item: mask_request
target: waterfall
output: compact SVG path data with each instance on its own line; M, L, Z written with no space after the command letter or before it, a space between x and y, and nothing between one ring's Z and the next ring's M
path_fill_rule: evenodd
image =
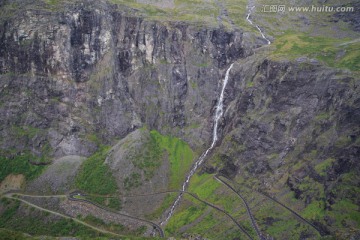
M226 72L218 102L217 103L214 118L214 122L213 133L212 142L209 148L204 152L201 155L197 160L194 165L193 165L191 170L187 176L182 186L182 191L185 191L188 185L191 178L195 173L198 168L203 162L208 154L214 147L218 139L218 137L217 133L219 121L223 114L223 106L224 94L226 86L227 85L230 71L233 66L233 64L231 64L229 68L228 68ZM162 225L168 221L171 217L173 214L176 207L180 201L182 197L183 193L180 193L179 195L171 207L169 212L165 220L160 223L160 225Z
M268 44L271 44L271 41L267 38L266 37L263 32L258 25L254 24L250 19L250 16L252 12L255 7L256 6L251 6L253 7L249 8L249 11L247 16L246 19L251 25L255 26L260 33L262 37L262 38L266 40Z

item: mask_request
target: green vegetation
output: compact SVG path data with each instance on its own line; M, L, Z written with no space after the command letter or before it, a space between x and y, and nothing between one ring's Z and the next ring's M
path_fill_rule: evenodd
M45 3L51 5L56 5L60 3L62 1L60 0L44 0Z
M254 86L254 82L247 82L246 87L249 88L253 87Z
M191 181L191 185L189 187L189 192L197 193L195 194L202 199L206 199L210 197L210 196L214 194L215 190L221 186L221 183L215 180L214 181L213 175L207 174L205 173L201 175L196 174L192 177Z
M197 83L194 81L190 80L190 85L192 89L197 89L198 87Z
M91 142L95 143L97 146L101 146L101 139L99 139L98 135L94 133L90 134L87 134L85 138L86 139Z
M0 229L0 236L5 240L17 240L34 239L30 237L29 237L23 233L13 231L6 229Z
M326 172L326 171L335 161L335 159L331 158L329 158L327 159L319 164L318 163L315 167L316 172L321 176L325 176Z
M86 197L82 196L79 196L75 195L75 198L80 197L80 199L86 199L98 204L109 209L113 210L118 211L122 209L122 202L119 198L115 197L109 197L97 195L87 195Z
M87 215L85 218L81 218L79 219L94 226L101 227L99 228L105 229L109 231L122 234L127 233L126 230L127 230L124 225L120 224L110 223L108 224L103 221L103 220L92 215Z
M115 0L109 0L113 3L126 6L138 10L137 13L138 14L152 20L167 21L177 21L190 22L199 24L203 25L204 24L213 26L217 24L216 18L219 13L219 8L216 4L208 2L205 5L203 1L193 0L187 0L185 1L175 0L173 5L168 1L164 1L159 4L151 4L139 3L139 1Z
M130 189L134 188L138 187L142 185L141 179L141 175L137 173L132 173L130 176L125 178L124 182L124 186L126 190L132 190Z
M207 67L211 64L207 62L202 63L200 62L201 63L197 63L194 65L200 68L202 68Z
M12 174L23 174L27 180L31 180L35 178L41 174L45 167L46 166L39 166L31 164L30 163L31 159L32 160L36 158L30 153L26 153L18 156L14 156L13 158L7 158L1 155L0 156L0 181L4 180L7 175Z
M106 200L105 199L105 204L108 208L113 209L118 211L122 209L122 201L120 199L116 198L110 198Z
M1 201L1 205L4 205L5 209L6 210L2 212L0 219L0 227L4 227L5 224L13 218L13 217L16 213L20 205L20 202L16 200L11 200L6 198L2 198Z
M187 232L198 234L210 238L237 228L231 220L223 214L205 205L189 195L185 194L183 197L183 204L178 208L166 227L165 231L171 234L180 235L179 229L185 226L192 226L187 228ZM241 221L242 225L249 228L249 232L253 235L254 233L249 222L246 217L246 212L245 208L242 208L242 203L234 193L230 192L224 192L224 186L219 182L213 178L213 175L204 173L200 175L196 174L191 179L188 191L196 194L200 198L217 206L223 209L237 219L246 219ZM224 234L221 239L231 239L228 234Z
M160 218L161 215L168 209L169 209L174 202L176 198L178 195L178 193L168 193L165 197L165 198L162 203L160 207L155 210L155 211L148 215L146 215L146 218L152 220Z
M145 239L147 238L135 237L133 236L140 236L144 234L147 228L146 226L141 226L135 230L131 230L124 226L125 225L114 223L107 223L103 220L92 215L88 215L85 217L80 217L80 221L81 220L99 228L119 234L124 235L131 236L133 237L125 238L126 239Z
M26 215L17 212L21 202L7 199L6 201L2 200L5 210L0 217L0 228L5 228L16 231L25 232L29 234L37 236L41 235L62 236L94 237L99 236L104 236L104 235L75 222L72 220L62 218L57 220L53 219L50 221L46 220L48 214L40 211L35 210L31 211L37 216Z
M41 143L41 148L39 149L41 152L38 157L32 154L29 147L26 149L22 149L20 154L18 149L12 149L1 152L0 150L0 156L16 156L12 158L16 158L19 154L23 155L27 155L30 163L37 164L47 164L51 162L49 155L53 151L48 141L43 142L45 143ZM36 128L28 125L21 126L13 125L10 128L10 138L16 139L20 142L24 143L25 146L28 146L35 137L39 137L46 138L47 133L45 129Z
M329 112L323 112L319 114L314 118L318 121L326 120L330 118L330 116Z
M300 236L306 233L315 238L312 239L319 239L315 237L317 237L319 237L314 229L309 226L301 221L291 213L275 203L267 199L262 201L262 203L259 209L254 211L253 213L258 220L258 224L263 230L265 232L277 239L297 239L301 238ZM297 205L297 202L292 202L291 208L296 209ZM288 195L293 199L292 194Z
M359 226L360 224L360 214L358 210L358 205L354 203L347 199L343 199L332 206L333 210L333 212L337 212L338 214L335 219L336 219L339 225L342 224L342 223L344 220L349 222L349 225L351 221L355 223L355 225Z
M17 136L18 137L25 137L29 139L33 138L34 137L38 134L39 134L44 131L43 130L38 128L35 128L31 126L21 126L21 127L13 125L11 128L11 132Z
M32 140L36 137L46 138L47 132L45 129L37 128L27 125L22 126L12 125L9 130L10 135L9 138L15 139L20 141L26 143L26 145L29 145ZM52 151L52 149L49 142L45 140L45 143L42 143L40 148L41 154L38 156L32 155L29 159L30 162L36 164L46 164L51 162L50 157L49 157ZM30 155L30 151L29 149L27 150L23 150L23 154L25 154ZM15 155L11 153L9 154L5 154L8 155Z
M340 136L337 140L335 144L336 147L341 148L342 148L350 144L351 142L351 138L347 136Z
M161 135L160 133L155 130L150 131L151 141L156 143L156 148L160 148L160 152L156 151L156 152L161 155L157 156L162 159L165 153L170 163L170 180L168 188L171 190L175 190L180 189L187 173L188 173L193 162L195 157L195 155L187 143L180 139L175 137ZM152 213L147 216L151 219L154 219L160 217L164 210L170 207L173 202L178 194L174 193L167 194L161 206Z
M103 164L107 155L109 148L102 146L99 150L85 161L81 167L80 171L76 178L75 183L77 188L91 194L108 195L115 194L118 188L114 177L113 177L111 172L107 165Z
M182 210L177 212L176 217L174 216L171 218L166 226L165 230L167 234L173 235L183 226L189 224L193 222L201 216L205 208L205 205L201 204L203 205L193 205L189 207L181 209ZM184 196L184 198L189 198L185 196Z
M247 10L246 7L248 3L246 0L229 0L221 1L221 5L213 1L197 0L175 0L173 2L165 0L161 1L153 1L153 4L140 3L140 1L130 0L110 0L112 3L122 5L133 9L137 9L136 15L137 14L152 20L162 21L187 22L192 23L197 26L209 26L213 27L218 26L219 23L217 17L221 14L222 8L227 9L229 16L236 26L249 30L258 31L253 27L245 20ZM227 17L222 16L222 23L227 29L231 29L231 25Z
M159 133L153 129L150 133L152 139L157 142L159 148L165 150L168 156L170 163L170 180L169 189L179 189L184 181L186 175L189 171L194 159L194 153L186 142L177 138L169 136L164 136Z
M132 159L132 163L137 167L142 170L143 170L146 180L148 180L153 177L155 170L161 165L162 161L162 151L157 140L153 134L150 134L150 138L142 145L142 150L137 153ZM125 187L130 189L130 188L139 186L141 183L141 177L138 173L134 173L125 180Z
M302 212L302 216L306 219L315 219L319 220L320 219L324 216L325 212L325 206L324 201L313 201L313 202L306 206L306 207Z
M296 226L298 222L294 219L290 219L292 220L284 221L278 221L273 224L269 227L268 226L267 233L271 234L269 235L272 236L279 236L280 234L284 234L287 236L281 235L287 239L290 239L290 237L287 232L291 232L289 231L290 229L293 230L294 228L294 226ZM294 238L297 235L293 235Z
M316 59L332 67L349 69L353 71L358 71L360 68L360 54L355 50L360 48L360 42L355 42L350 39L341 39L326 37L313 37L305 34L288 31L285 34L278 36L274 43L276 50L272 54L272 56L277 58L281 57L293 59L304 56Z

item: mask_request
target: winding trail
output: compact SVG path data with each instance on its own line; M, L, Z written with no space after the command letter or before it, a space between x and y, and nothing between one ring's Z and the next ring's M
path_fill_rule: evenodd
M231 215L224 210L216 206L201 199L196 195L192 193L188 192L183 192L188 194L199 201L221 212L230 218L239 228L248 238L253 240L253 239L250 235Z
M212 208L222 213L232 220L238 227L249 239L253 239L250 235L245 229L245 228L238 223L236 219L229 214L229 213L222 209L218 207L213 204L206 201L200 198L195 194L190 192L184 191L163 191L165 192L161 192L150 194L145 195L129 196L125 196L128 197L149 196L154 195L170 193L182 193L187 194L199 201Z
M306 223L319 233L321 236L326 235L320 230L313 224L309 221L304 218L299 214L276 199L272 197L265 193L259 192L257 192L270 199L278 204L289 211L301 220Z
M159 232L160 237L164 238L165 236L165 235L161 227L157 224L148 220L125 214L109 209L102 206L98 204L93 202L86 199L80 199L73 197L79 194L77 193L79 192L74 192L69 194L68 199L72 201L83 202L90 204L96 207L106 211L109 212L116 214L120 216L136 220L137 221L145 223L151 226Z
M15 195L27 197L42 198L65 198L69 196L64 194L56 195L40 195L30 194L26 194L18 192L15 192L10 194ZM8 192L7 194L9 194Z
M200 198L195 194L190 192L185 191L173 190L167 190L169 191L165 191L147 194L138 195L126 196L119 196L122 197L131 198L140 197L144 197L158 195L163 194L174 193L187 194L195 199L212 208L222 213L232 220L234 223L248 238L253 239L243 226L233 217L227 212L211 203L208 202ZM95 196L93 195L87 194L83 194L78 191L76 191L72 193L71 192L70 196L74 196L75 195L80 193L83 196ZM109 210L90 202L91 201L85 200L88 202L107 211L109 211ZM109 198L114 198L111 196L109 196ZM99 195L94 195L97 196L101 196ZM71 198L73 199L75 198L74 197ZM79 200L77 199L75 199L75 200Z
M120 216L136 220L147 224L150 225L158 230L159 234L161 237L165 237L164 233L160 226L150 221L136 217L114 211L101 206L88 200L75 198L73 197L79 193L77 192L73 192L68 195L42 195L26 194L15 191L5 193L4 196L11 199L15 199L27 204L40 210L45 211L64 218L71 219L86 226L90 227L97 231L104 233L108 233L114 235L124 237L124 235L122 235L112 232L98 228L80 220L76 218L47 209L41 207L20 198L13 197L13 195L28 197L39 198L58 198L67 197L69 200L74 201L83 202L94 205L95 206L99 208L108 212L114 213Z
M320 230L312 223L304 218L298 213L285 205L276 199L277 198L272 197L266 193L253 189L251 187L244 185L242 186L244 186L250 190L258 193L264 196L272 201L276 203L290 212L294 215L299 219L310 226L311 227L315 230L321 235L324 235L324 233ZM233 181L228 179L230 181L235 185L237 185L238 184Z
M221 179L217 176L214 176L214 178L226 186L234 192L243 202L245 206L249 217L251 221L252 225L260 240L266 240L266 239L263 235L259 229L255 219L247 202L244 197L229 184Z
M76 218L50 210L39 206L20 198L13 197L12 195L8 194L4 194L4 197L11 199L20 201L30 206L42 211L47 212L54 215L59 216L66 219L70 219L78 223L90 228L94 230L102 233L107 234L113 235L119 237L127 237L110 231L105 230L89 224L80 220ZM31 195L29 196L33 196L33 197L35 196Z
M41 207L20 198L13 197L13 195L29 197L38 198L60 198L67 197L70 201L84 202L92 205L105 211L117 214L121 216L133 219L139 221L144 222L154 227L159 233L160 237L165 237L164 233L161 227L157 224L153 222L143 219L125 214L120 213L116 211L106 208L96 203L94 203L89 200L76 198L76 196L95 196L107 198L113 198L116 196L106 196L100 195L84 194L79 191L74 191L67 195L42 195L28 194L17 192L13 192L4 194L5 197L18 200L24 203L34 207L40 210L48 212L55 215L63 217L63 218L72 219L77 222L89 227L97 231L114 235L118 236L122 236L122 235L98 228L80 220L76 218L47 209ZM254 240L251 236L246 230L236 219L223 209L211 203L204 200L199 197L194 193L189 192L185 191L168 191L159 192L141 195L125 196L119 196L128 198L135 197L143 197L164 194L173 193L177 193L186 194L197 200L202 203L212 208L228 217L248 238Z

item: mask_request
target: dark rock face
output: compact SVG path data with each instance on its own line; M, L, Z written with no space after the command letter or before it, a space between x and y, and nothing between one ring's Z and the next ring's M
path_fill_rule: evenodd
M345 22L349 22L352 26L354 30L359 32L360 30L360 4L359 2L355 2L350 5L342 5L341 8L342 6L345 10L346 7L352 7L354 11L348 12L339 12L335 14L334 14L333 18L334 20L332 21L337 21L342 20Z
M360 119L358 111L359 107L359 84L358 77L344 70L336 70L322 66L309 63L280 62L258 58L251 56L238 64L234 65L226 101L227 108L222 129L224 138L214 159L221 158L224 154L229 159L235 159L234 163L237 168L236 176L244 179L255 187L269 192L278 191L285 194L290 190L294 199L303 203L304 208L319 201L319 208L326 213L313 223L325 235L334 234L333 229L335 223L328 220L333 214L334 208L342 201L349 201L356 205L360 200L356 193L360 171L357 161L359 154L359 133Z
M316 201L322 203L323 211L331 211L336 203L347 198L354 204L360 202L355 186L360 184L358 177L349 178L360 174L359 163L360 110L359 78L350 72L323 67L320 63L303 58L296 62L271 60L259 50L253 55L254 45L245 39L250 35L238 30L231 32L224 29L201 29L182 23L159 23L127 15L115 6L102 1L80 2L67 5L61 12L51 12L39 10L28 10L0 20L0 154L11 155L29 151L36 156L60 157L71 155L89 156L97 149L99 142L111 145L143 126L182 138L199 152L208 147L212 134L213 116L222 80L228 65L234 63L225 93L224 115L219 125L219 142L210 154L221 163L214 163L210 157L202 172L218 173L235 180L240 176L262 191L270 190L291 191L296 201L302 201L305 207ZM314 224L325 233L332 233L333 216L325 216ZM351 16L354 28L358 29L357 16ZM273 218L262 219L270 224L280 220ZM337 14L337 18L346 20L348 15Z
M109 143L115 138L122 138L135 129L145 124L150 127L173 133L188 139L199 139L189 141L193 146L202 147L210 139L211 129L211 109L216 98L225 67L232 62L251 53L253 46L246 46L242 39L242 32L228 32L223 29L199 30L184 24L163 25L159 23L145 21L140 18L124 16L121 11L112 5L102 2L94 2L86 4L80 2L65 7L64 11L57 13L29 10L22 14L15 15L2 23L0 29L0 50L1 96L0 121L2 138L8 141L1 141L1 149L15 148L19 151L29 150L38 156L42 154L41 146L45 144L49 145L54 156L59 157L64 155L73 154L89 156L96 148L93 136ZM36 139L22 136L11 136L10 126L35 129L43 134L36 134ZM176 128L184 129L195 124L200 126L192 130L172 131ZM24 135L30 135L25 131Z

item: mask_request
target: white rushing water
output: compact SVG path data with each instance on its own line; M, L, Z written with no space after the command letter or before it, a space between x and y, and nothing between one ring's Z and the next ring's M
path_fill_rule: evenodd
M217 103L214 118L214 122L213 133L212 142L209 148L204 152L202 154L197 160L193 166L191 170L187 176L185 181L182 186L182 191L185 191L188 185L191 178L195 173L198 168L203 162L210 151L215 145L218 139L218 137L217 133L219 121L221 118L223 114L223 106L224 94L226 86L227 85L230 71L233 66L233 64L232 63L228 69L227 69L225 77L223 82L221 91L218 102ZM165 223L170 219L173 214L176 207L180 201L182 197L183 193L180 193L174 203L171 207L169 212L165 220L160 223L161 226Z
M255 26L260 33L263 39L264 38L266 40L268 44L271 44L271 41L267 38L266 37L263 32L258 25L254 24L250 19L250 16L255 7L256 6L253 6L249 8L249 11L247 16L246 19L251 25Z

